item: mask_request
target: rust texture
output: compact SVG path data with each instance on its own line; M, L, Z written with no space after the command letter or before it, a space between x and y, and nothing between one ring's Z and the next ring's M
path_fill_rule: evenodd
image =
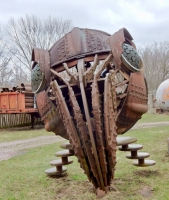
M32 52L32 61L34 62L33 64L33 68L35 64L39 64L41 71L44 73L45 79L46 80L48 85L50 84L50 79L51 75L50 70L50 60L49 51L47 50L42 49L34 48Z
M124 28L111 35L102 31L87 29L81 29L76 27L53 45L49 51L44 50L34 49L32 60L34 61L33 68L38 63L41 71L45 74L46 84L43 91L39 92L37 89L36 99L39 112L45 124L45 129L61 136L69 140L77 157L81 167L88 178L93 184L97 192L102 191L107 192L113 178L116 164L116 158L117 134L122 134L129 130L147 110L147 88L142 70L143 66L141 60L137 54L135 45L132 37L128 31Z
M36 113L38 116L38 112L35 105L34 94L32 91L31 85L22 83L21 84L20 86L14 86L10 88L4 88L3 86L1 90L0 88L0 113Z
M4 87L0 88L0 114L23 114L23 113L32 115L31 116L31 124L32 128L34 127L35 117L38 118L40 118L38 111L35 104L35 99L34 94L32 91L31 85L22 83L21 84L20 86L14 86L10 88Z
M121 111L117 117L116 123L118 128L117 131L120 135L121 134L125 132L131 128L141 117L143 113L147 112L147 103L148 99L147 94L147 89L145 83L144 77L142 73L132 73L130 77L130 79L128 88L127 95L123 104Z

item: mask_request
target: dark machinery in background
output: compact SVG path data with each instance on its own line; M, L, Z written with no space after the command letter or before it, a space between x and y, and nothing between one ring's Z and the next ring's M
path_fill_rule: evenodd
M116 162L116 146L121 143L117 139L117 135L123 134L131 128L141 117L148 110L147 103L147 88L142 69L142 62L138 54L132 37L124 27L112 35L102 31L89 29L72 28L73 30L60 39L52 46L50 50L34 49L32 55L33 66L32 69L32 87L36 95L37 106L40 115L45 124L45 129L63 137L69 140L71 145L72 149L86 175L96 189L97 194L99 197L99 191L107 192L114 174ZM148 155L142 154L138 155L136 151L142 148L137 145L133 147L124 142L121 148L124 151L131 150L131 157L139 159L138 165L143 166L156 164L154 161L146 163L144 159ZM55 171L63 169L56 163L58 166Z
M31 117L31 127L34 128L35 118L40 118L38 111L36 108L35 100L34 96L34 92L32 92L32 90L31 85L27 84L21 83L21 86L15 86L11 88L5 87L0 87L0 115L9 114L9 116L12 114L29 114ZM21 123L20 125L25 123L28 121L24 119L21 118L18 122L18 118L15 119L11 120L5 121L5 124L8 124L8 127L18 124L19 122ZM0 126L1 129L3 127L3 123L1 121Z

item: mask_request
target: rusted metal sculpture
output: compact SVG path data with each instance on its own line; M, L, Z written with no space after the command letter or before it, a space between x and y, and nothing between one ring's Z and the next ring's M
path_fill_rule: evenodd
M132 37L128 31L124 28L111 35L102 31L87 29L74 28L71 32L67 34L54 44L50 50L34 49L32 55L33 66L32 69L32 87L37 94L36 99L39 112L45 124L45 129L63 137L69 140L77 157L80 164L88 178L93 184L96 189L107 191L113 177L116 163L116 149L117 143L116 138L118 134L122 134L129 130L141 117L143 113L147 112L147 88L142 69L142 62L138 54Z

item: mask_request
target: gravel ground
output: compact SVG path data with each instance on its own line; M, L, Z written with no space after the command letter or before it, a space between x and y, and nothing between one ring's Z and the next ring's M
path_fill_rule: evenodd
M0 143L0 161L9 159L9 158L25 153L27 149L40 146L46 145L48 144L52 144L56 142L66 141L66 140L59 136L58 136L52 135L54 136L42 136L34 138L23 140L17 140L9 142L4 142ZM165 126L169 125L169 122L156 122L152 123L137 123L134 127L133 125L132 130L137 129L154 127Z
M45 145L50 144L56 143L57 142L66 141L66 140L59 136L55 136L56 135L52 136L42 136L34 138L23 140L17 140L9 142L4 142L0 143L0 161L2 160L6 160L17 155L19 155L25 153L27 148L28 149L31 148Z
M168 126L169 124L169 122L167 121L165 122L159 122L145 123L140 123L134 124L136 125L132 127L131 130L135 129L148 128L155 127L164 126Z

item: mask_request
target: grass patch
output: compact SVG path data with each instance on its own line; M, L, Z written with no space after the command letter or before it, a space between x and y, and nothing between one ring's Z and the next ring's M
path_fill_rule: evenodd
M154 122L158 122L169 121L169 115L165 114L153 114L147 113L141 116L143 117L137 122L139 123L143 123Z
M95 195L92 189L92 184L87 179L77 161L76 157L72 157L74 161L73 164L67 166L68 170L68 175L60 178L48 178L44 172L47 168L50 168L49 162L54 159L56 159L55 154L56 151L60 150L60 143L53 144L41 147L30 149L24 154L5 161L1 161L0 171L4 173L0 173L0 200L18 200L22 199L27 200L33 199L34 200L52 200L56 199L60 200L68 199L89 200L96 199ZM148 198L141 195L141 191L143 191L148 187L151 193L148 199L153 200L157 200L162 199L169 200L168 192L169 190L169 175L168 171L169 167L169 157L167 154L167 149L166 140L169 136L169 127L158 127L154 128L141 130L132 130L125 134L125 136L130 136L135 137L138 139L137 143L143 144L143 151L150 153L150 158L158 162L155 166L144 168L138 168L132 165L132 161L125 158L126 153L124 152L117 151L117 162L115 174L115 178L113 182L119 191L110 191L103 199L110 200L114 199L119 200L142 200Z
M51 167L49 163L51 160L56 159L55 152L60 150L60 143L56 143L27 150L21 155L0 162L0 200L31 200L29 199L38 200L67 200L71 199L84 200L94 200L96 197L92 188L92 184L88 181L86 176L80 167L76 157L71 157L74 161L73 164L67 166L68 171L68 175L60 178L51 178L47 177L44 171ZM143 144L143 149L142 151L150 153L150 159L156 160L156 165L151 167L143 168L139 168L132 165L132 161L125 158L126 152L117 151L117 162L115 174L115 178L112 183L117 187L119 191L110 191L102 200L142 200L146 199L153 200L160 200L162 199L169 200L168 190L169 192L169 175L168 171L169 167L169 156L167 153L167 147L166 140L169 136L169 126L164 127L159 127L128 131L124 136L136 137L138 139L137 144ZM23 131L16 130L12 131L8 130L0 130L0 142L4 142L22 139L26 139L46 135L54 135L54 133L49 133L42 129L36 130L21 130ZM168 121L169 116L164 114L150 114L146 113L138 123ZM148 197L146 193L148 189Z
M16 129L10 130L12 129L6 129L0 130L0 142L7 142L16 140L20 140L32 138L40 136L47 136L52 135L53 137L54 133L52 132L48 132L44 129L40 128L41 129L37 129L31 130L33 129L27 129L23 128L21 129Z

